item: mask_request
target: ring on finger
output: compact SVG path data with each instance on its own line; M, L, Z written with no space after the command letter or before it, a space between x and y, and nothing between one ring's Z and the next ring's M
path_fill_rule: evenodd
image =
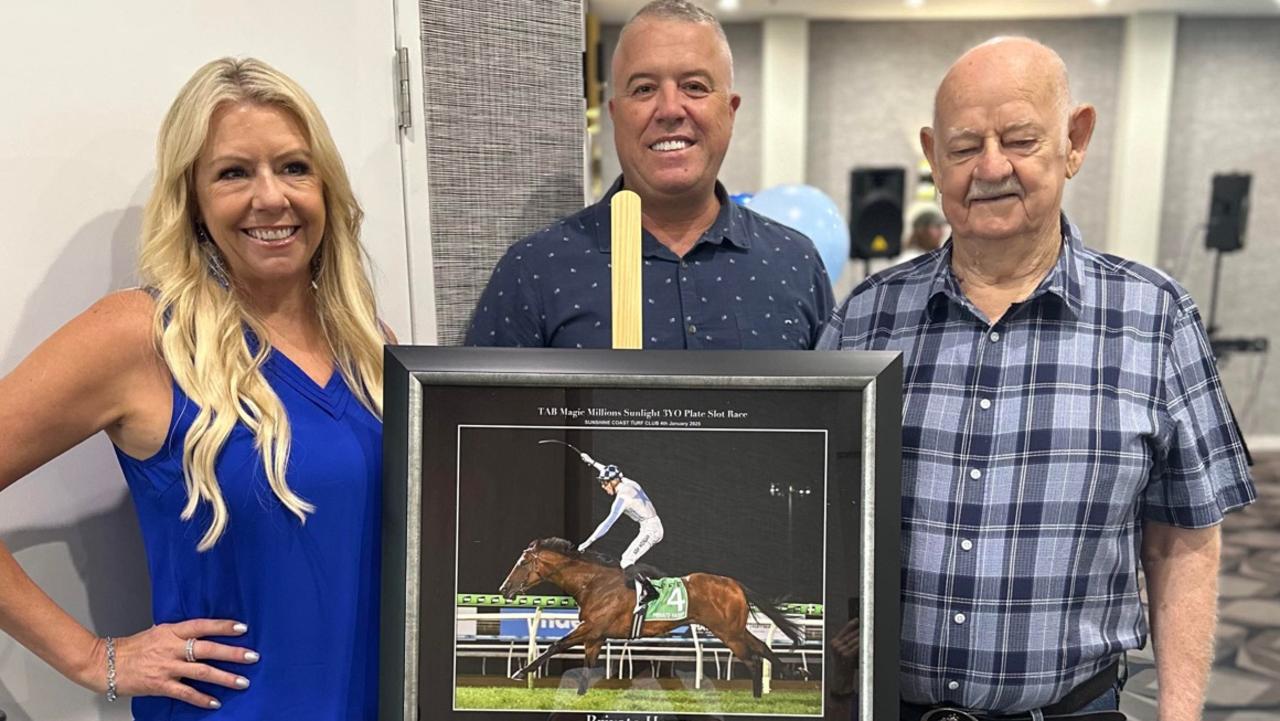
M186 641L185 648L185 660L190 663L195 663L197 660L194 653L194 645L197 639L191 638Z

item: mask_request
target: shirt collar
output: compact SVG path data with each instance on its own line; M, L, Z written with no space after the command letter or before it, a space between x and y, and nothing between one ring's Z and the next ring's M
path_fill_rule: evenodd
M717 180L714 187L714 193L720 205L720 209L714 221L698 240L695 246L705 243L721 244L725 242L744 249L750 248L749 239L750 235L745 226L745 210L730 199L724 186ZM608 254L611 250L611 218L610 201L617 192L623 189L624 179L620 174L599 202L595 205L596 235L597 250ZM642 255L646 257L661 256L675 258L673 254L667 249L647 230L642 230Z
M1083 275L1080 256L1084 244L1078 227L1071 223L1064 213L1060 212L1060 230L1063 241L1055 265L1027 300L1031 300L1043 295L1057 296L1072 314L1078 316L1083 306L1081 279ZM948 239L938 257L934 267L929 299L930 306L940 297L948 299L958 304L967 306L969 302L961 290L951 266L952 240Z
M1067 219L1064 213L1060 213L1060 227L1063 240L1058 260L1054 268L1041 284L1036 294L1043 292L1052 294L1060 298L1067 309L1077 316L1081 313L1083 305L1082 288L1081 280L1083 276L1080 255L1083 248L1083 241L1079 229Z

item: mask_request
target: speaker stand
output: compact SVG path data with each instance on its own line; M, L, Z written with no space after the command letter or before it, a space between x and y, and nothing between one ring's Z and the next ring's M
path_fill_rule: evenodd
M1214 248L1215 257L1208 317L1208 321L1206 329L1208 335L1211 339L1216 336L1218 329L1216 322L1216 309L1218 297L1221 263L1223 254L1221 249Z
M1223 337L1219 335L1219 329L1216 322L1216 315L1223 250L1214 247L1215 257L1211 293L1208 310L1208 321L1205 329L1216 361L1225 361L1232 353L1267 353L1269 348L1269 338L1264 336L1250 337Z

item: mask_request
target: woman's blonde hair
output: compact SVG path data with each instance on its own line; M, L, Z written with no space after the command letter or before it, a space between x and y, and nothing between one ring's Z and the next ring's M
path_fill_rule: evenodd
M359 231L363 215L330 132L312 99L291 79L259 60L223 58L202 66L183 87L164 118L157 144L157 178L144 212L139 267L142 283L156 290L155 332L159 349L176 383L200 408L185 437L182 463L188 498L180 518L190 521L202 501L209 505L212 520L197 549L209 550L225 531L230 516L215 473L215 461L238 420L253 433L271 489L280 502L302 522L315 507L292 491L285 480L291 441L290 423L281 401L261 373L271 349L266 328L238 292L236 284L210 272L210 262L218 257L211 241L198 237L197 226L202 222L194 188L195 165L208 137L211 119L217 109L229 103L254 103L282 108L298 120L309 142L313 167L322 183L327 222L313 265L315 302L323 333L340 372L353 394L376 415L381 416L383 335L377 316Z

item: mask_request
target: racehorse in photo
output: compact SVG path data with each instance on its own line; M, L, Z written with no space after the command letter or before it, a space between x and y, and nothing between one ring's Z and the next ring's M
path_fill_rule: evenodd
M504 598L512 599L541 581L551 582L573 597L578 604L580 625L512 676L519 679L541 667L557 654L581 644L585 651L585 667L578 685L578 694L586 694L591 671L607 639L630 639L635 598L634 588L615 561L593 551L579 552L571 542L557 537L534 540L523 552L499 589ZM644 621L639 636L645 637L659 636L688 623L697 623L719 638L747 668L752 678L754 697L762 696L762 660L767 659L781 669L785 665L775 652L746 629L752 604L797 645L804 641L801 629L772 605L762 601L734 578L706 573L694 573L682 577L687 593L687 618L676 621Z

